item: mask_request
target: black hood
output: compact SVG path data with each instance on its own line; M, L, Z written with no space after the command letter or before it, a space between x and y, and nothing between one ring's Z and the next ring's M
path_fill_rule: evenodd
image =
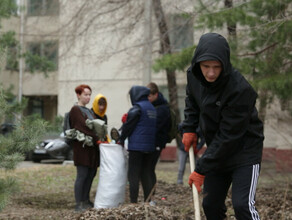
M167 104L167 101L159 91L157 100L155 100L152 104L155 106L166 104Z
M150 89L144 86L132 86L132 87L129 92L132 105L134 105L136 102L144 100L148 100L148 96L150 93Z
M209 33L202 35L196 48L194 55L192 59L191 69L193 74L201 81L204 86L211 87L217 87L217 85L225 84L228 81L229 75L232 69L232 66L230 62L230 49L228 43L224 37L216 33ZM201 71L199 63L202 61L206 61L211 60L220 61L223 67L222 71L220 75L216 81L212 83L206 81Z

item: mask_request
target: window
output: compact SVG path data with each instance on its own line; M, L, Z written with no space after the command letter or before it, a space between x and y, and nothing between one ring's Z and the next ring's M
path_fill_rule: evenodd
M168 19L169 31L170 41L172 46L172 50L175 51L179 51L182 49L192 46L194 43L193 34L194 30L192 19L191 20L188 16L181 14L171 14Z
M27 111L28 115L31 115L36 114L42 117L43 117L43 101L42 99L37 97L31 96L30 98L29 96L28 103Z
M6 70L10 70L15 71L19 69L18 59L17 46L15 45L13 46L12 46L7 49L6 66Z
M6 67L5 65L6 70L18 70L18 58L19 60L18 48L19 46L17 41L15 38L15 32L11 31L10 31L3 33L0 37L0 44L6 51Z
M27 69L33 70L32 69L40 70L44 70L45 67L48 71L53 71L58 69L58 42L56 41L46 41L44 42L29 43L27 49L27 53L31 54L30 58L26 60Z
M10 0L9 5L6 6L9 6L5 9L9 10L11 15L14 16L15 16L19 15L18 0Z
M59 1L57 0L28 0L28 15L31 16L48 16L59 15Z

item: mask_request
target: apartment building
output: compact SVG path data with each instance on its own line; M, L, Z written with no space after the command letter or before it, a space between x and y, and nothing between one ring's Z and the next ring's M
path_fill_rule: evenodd
M14 31L16 40L20 43L21 38L20 37L22 34L23 38L22 45L16 45L8 49L5 63L4 61L1 66L2 68L0 72L1 82L5 88L12 88L12 91L17 97L19 93L28 99L28 106L24 113L25 115L38 114L46 120L53 120L57 114L58 96L58 41L58 36L51 34L57 32L59 25L59 5L57 0L40 0L25 0L23 6L19 5L19 6L25 9L10 17L9 20L2 20L1 24L2 26L1 31L5 32L10 31ZM31 56L38 55L45 57L54 64L46 74L42 72L42 65L35 66L32 74L31 71L31 67L34 63L28 63L24 57L23 60L18 59L17 57L20 52L20 46L24 53L29 53ZM23 62L23 66L22 71L20 71L19 62ZM24 13L23 20L21 20L21 13ZM21 3L21 1L17 1L17 3Z
M128 92L132 85L146 85L150 80L157 83L168 98L166 72L154 73L151 68L151 64L159 55L160 48L158 26L152 9L147 13L139 13L147 10L147 6L144 1L134 1L126 7L118 4L114 6L102 1L86 1L78 0L74 1L60 0L23 0L24 10L7 20L3 21L3 31L14 31L18 40L23 35L22 52L28 52L32 55L40 55L45 57L54 64L47 73L43 73L43 66L35 66L34 73L30 72L32 64L24 60L22 81L20 77L19 63L12 57L7 57L5 66L0 73L1 81L7 89L12 84L14 95L21 94L30 100L25 115L37 113L47 120L52 120L58 115L64 115L76 101L74 89L78 84L89 84L93 89L92 100L96 94L101 93L108 98L108 107L107 114L109 118L109 127L119 127L121 123L120 118L131 107ZM172 51L178 51L193 44L195 39L192 19L182 16L182 12L189 12L191 1L186 0L174 2L170 6L166 1L162 1L169 28L169 33L173 47ZM184 87L186 82L184 73L177 73L177 83L179 87L179 104L183 109ZM146 36L147 31L151 31L152 35ZM21 21L21 13L25 14Z
M159 32L156 19L148 1L132 1L128 4L122 4L123 1L111 1L110 4L105 0L88 1L82 0L20 0L16 2L24 4L23 19L21 19L21 12L7 20L1 20L1 31L15 31L18 42L23 37L22 49L32 55L40 55L45 57L53 63L46 74L43 73L43 66L35 66L34 73L30 73L32 64L24 60L23 71L20 75L19 64L15 57L19 51L19 47L9 48L10 55L0 59L0 81L6 89L12 87L12 92L16 95L21 94L28 99L28 106L24 115L39 114L46 120L52 120L58 115L64 115L77 100L74 90L78 84L89 84L93 89L92 100L99 92L107 97L108 103L107 113L109 120L109 127L121 127L121 117L131 106L128 92L132 85L146 85L149 80L156 82L167 99L167 81L165 72L154 73L151 68L154 60L160 56ZM197 42L199 37L202 33L194 30L193 20L184 14L192 12L194 3L190 0L170 1L162 0L162 5L167 21L173 51L178 51ZM291 153L291 134L290 117L280 109L280 105L277 103L267 110L267 115L265 123L265 144L264 158L275 160L275 154L280 165L283 160L289 161L278 155L283 155L288 158ZM186 74L182 72L176 72L176 78L178 87L179 105L181 117L183 113L186 78Z

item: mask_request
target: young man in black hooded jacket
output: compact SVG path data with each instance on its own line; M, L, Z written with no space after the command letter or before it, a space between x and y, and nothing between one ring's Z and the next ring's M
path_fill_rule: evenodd
M148 99L152 104L155 108L157 113L156 128L155 146L156 148L152 155L153 156L151 165L152 173L152 188L156 186L155 185L157 181L155 170L158 161L161 153L162 151L166 146L169 140L168 133L169 130L171 126L171 122L170 109L169 105L167 101L159 90L159 89L156 83L152 82L150 82L147 86L150 90L150 95L149 93ZM155 201L150 201L151 205L155 204ZM154 190L153 195L155 192Z
M204 183L203 193L204 195L203 204L203 209L208 220L216 220L225 219L226 213L225 198L232 183L232 202L236 218L241 220L260 219L257 211L255 207L255 194L260 168L264 136L263 135L263 125L259 118L255 105L257 94L244 77L236 70L232 66L230 62L230 51L229 46L225 38L213 32L202 35L198 44L190 67L187 72L187 78L185 115L185 119L183 123L183 142L186 152L196 142L197 136L195 132L197 127L199 126L206 140L207 148L201 158L197 160L195 171L190 174L189 181L190 187L193 183L198 191L201 192L201 187Z

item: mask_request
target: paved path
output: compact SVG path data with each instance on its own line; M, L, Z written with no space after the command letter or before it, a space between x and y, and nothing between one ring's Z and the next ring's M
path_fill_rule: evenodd
M58 164L62 165L73 164L73 161L64 161L64 162L61 160L44 160L40 163L36 163L31 161L24 161L19 163L17 167L18 168L27 168L39 166L50 165L54 165Z

